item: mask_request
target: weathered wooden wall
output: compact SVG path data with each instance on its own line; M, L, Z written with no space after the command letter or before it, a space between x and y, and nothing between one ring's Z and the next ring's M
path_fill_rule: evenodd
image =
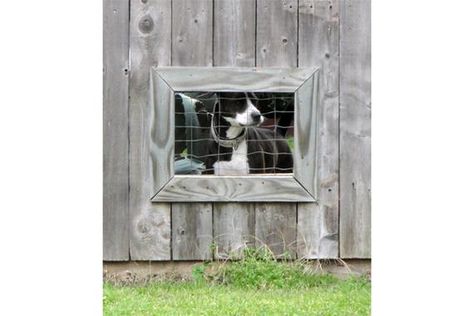
M103 143L103 260L129 260L129 234L128 225L129 203L129 177L128 173L129 165L128 150L129 152L128 127L129 49L129 25L128 21L129 11L128 1L119 1L105 0L103 4L103 19L104 24L103 31L104 46L103 62Z
M299 66L304 67L316 65L320 65L321 71L319 86L320 107L316 114L319 133L315 138L317 149L316 162L317 168L317 191L318 203L310 204L298 204L298 246L300 257L313 258L338 258L339 180L338 142L339 132L338 128L339 118L339 22L339 1L300 0L299 15Z
M371 201L371 153L370 149L371 131L371 59L370 22L371 10L370 1L366 0L347 1L343 2L341 13L340 60L341 77L340 84L340 147L341 151L340 160L340 193L340 253L342 257L355 258L370 258L371 242L371 215L370 211Z
M104 0L104 260L122 261L127 260L202 260L214 257L225 258L237 254L246 245L268 245L276 255L311 258L370 258L370 0ZM150 203L154 190L150 152L153 131L151 110L147 101L150 83L149 70L153 66L321 67L321 75L318 84L320 107L315 114L318 133L314 135L316 155L318 203Z

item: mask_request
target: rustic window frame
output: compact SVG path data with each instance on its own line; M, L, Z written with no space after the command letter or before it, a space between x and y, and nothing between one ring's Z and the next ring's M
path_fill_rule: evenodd
M151 198L151 202L315 202L317 177L316 158L318 127L316 117L319 106L319 68L253 68L153 67L150 72L149 108L151 112L150 149L154 190L155 194ZM279 92L294 93L295 102L294 119L294 136L295 140L293 174L282 175L215 176L211 175L174 175L175 114L175 92L191 92L192 91L235 91L258 92Z

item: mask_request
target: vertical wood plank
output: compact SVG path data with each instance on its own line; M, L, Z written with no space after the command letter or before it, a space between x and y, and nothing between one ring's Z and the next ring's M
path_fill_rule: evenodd
M297 67L297 0L257 0L257 10L256 67ZM296 254L296 228L297 224L296 219L296 203L256 203L255 209L256 225L256 238L259 245L266 244L276 256L280 256L287 252L294 258Z
M212 0L172 0L172 66L212 66L212 45L213 4ZM212 242L212 203L172 203L172 260L203 260L212 258L211 246Z
M255 16L256 0L233 0L229 1L215 1L214 42L214 66L255 67L255 37L256 23ZM213 207L214 225L214 238L217 248L216 257L222 259L239 256L243 248L247 246L254 246L255 228L255 205L251 203L214 203Z
M255 234L257 247L266 247L278 258L282 257L293 258L296 256L296 239L297 235L296 214L296 203L257 203L255 208L256 220Z
M212 0L172 0L172 7L173 16L172 23L172 64L175 66L212 66L212 51L213 40L212 36L213 10L213 4Z
M173 203L172 208L172 222L173 226L172 249L174 260L207 260L212 258L212 253L210 248L212 243L212 203Z
M317 180L316 189L317 203L298 203L298 257L317 259L337 258L339 250L338 237L338 217L339 189L338 184L339 162L339 126L339 4L339 0L300 0L299 7L299 67L320 66L319 93L319 108L316 115L316 125L318 130L317 141L316 160Z
M104 0L103 5L104 40L103 47L104 51L103 60L104 73L103 98L103 210L103 260L129 260L128 200L129 202L128 182L128 110L128 57L129 9L127 0L118 1Z
M252 203L214 203L213 208L214 224L214 241L217 247L215 257L219 259L237 258L241 256L242 250L248 247L253 247L255 244L255 205Z
M169 66L171 62L171 35L169 31L171 27L171 2L167 0L131 0L130 5L131 12L130 19L130 59L131 63L130 80L130 107L129 111L130 119L129 127L130 131L130 252L131 260L170 260L170 203L151 203L150 199L155 192L153 181L151 155L150 155L152 111L148 102L149 76L150 67L158 65L163 66Z
M371 144L371 42L370 38L371 30L371 6L369 0L343 0L341 4L340 65L341 76L340 81L340 191L340 254L342 258L370 258L371 252L371 192Z
M215 1L214 42L214 66L243 67L251 67L255 66L255 6L255 0L231 0L227 1Z
M297 67L297 9L298 0L257 0L257 52L256 54L258 67Z

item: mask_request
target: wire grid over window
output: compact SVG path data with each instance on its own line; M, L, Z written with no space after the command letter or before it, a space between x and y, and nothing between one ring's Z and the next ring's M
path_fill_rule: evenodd
M294 93L258 92L197 92L175 92L175 147L174 166L176 175L223 175L236 176L254 174L293 174L294 128Z

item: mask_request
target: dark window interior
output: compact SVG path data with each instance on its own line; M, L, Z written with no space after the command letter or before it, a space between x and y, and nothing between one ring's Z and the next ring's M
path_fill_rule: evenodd
M264 174L291 174L293 170L294 130L294 93L246 92L197 92L175 92L175 174L198 175L241 175Z

